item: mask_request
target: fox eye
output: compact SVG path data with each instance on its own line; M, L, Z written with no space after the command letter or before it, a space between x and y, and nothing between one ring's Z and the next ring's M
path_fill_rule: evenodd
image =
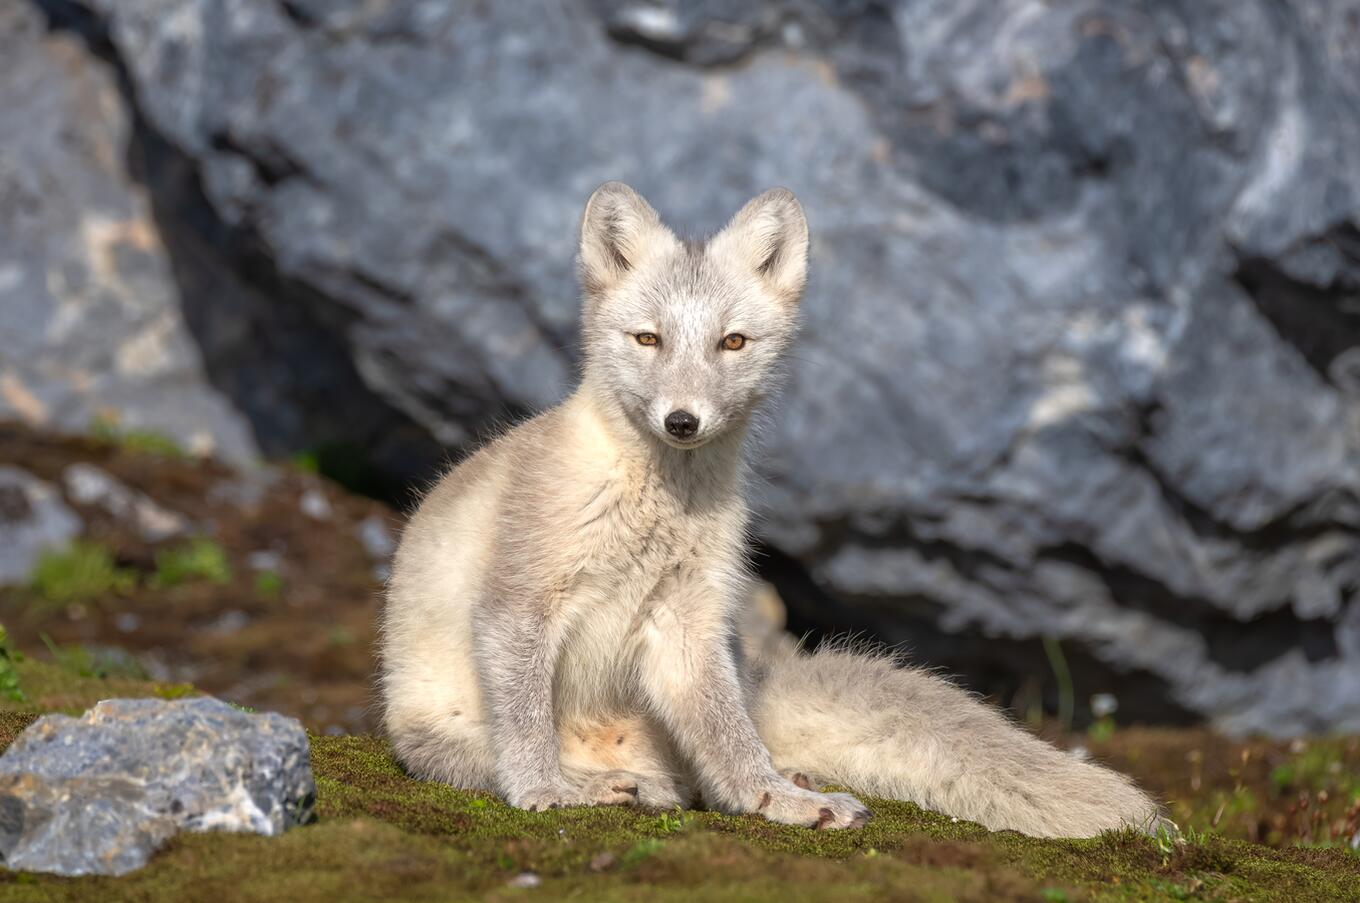
M747 340L744 335L737 333L732 333L724 337L721 344L723 349L733 351L741 350L744 346Z
M654 346L658 344L659 340L657 334L646 332L635 334L635 339L640 345L647 346Z

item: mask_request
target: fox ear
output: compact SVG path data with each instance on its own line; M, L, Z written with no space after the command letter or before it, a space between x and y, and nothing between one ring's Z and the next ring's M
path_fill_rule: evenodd
M596 294L614 285L650 255L677 246L678 240L661 221L657 213L640 194L622 182L610 181L597 188L588 201L582 218L580 242L580 267L583 284L587 294Z
M806 282L808 249L808 227L801 205L792 192L784 188L773 188L748 202L710 243L710 252L727 257L737 265L756 271L778 295L792 302L799 298Z

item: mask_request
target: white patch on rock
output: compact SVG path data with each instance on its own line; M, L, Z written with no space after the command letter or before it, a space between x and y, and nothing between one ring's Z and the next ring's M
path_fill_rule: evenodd
M333 507L323 492L315 488L305 490L299 501L299 507L303 514L315 520L322 521L329 520L333 515Z
M250 714L210 697L178 700L120 699L101 702L79 719L61 715L46 715L23 732L0 759L0 817L14 830L0 831L0 858L8 868L68 875L123 874L143 866L154 851L177 832L218 830L276 835L310 819L316 795L306 734L298 721L275 714Z
M187 532L189 524L185 517L162 506L144 494L125 485L106 472L86 463L75 463L66 468L63 479L69 497L77 504L101 509L115 518L134 527L142 538L155 543Z
M20 583L28 579L40 556L45 552L62 548L82 531L82 521L65 505L56 489L25 471L14 467L0 466L0 585Z
M360 522L357 528L358 538L371 558L378 562L387 562L395 552L396 542L384 519L376 515L371 515Z
M1068 419L1095 407L1097 403L1096 395L1083 380L1084 373L1081 363L1076 359L1061 357L1045 361L1045 373L1048 378L1048 384L1044 392L1033 401L1028 416L1028 425L1033 431Z

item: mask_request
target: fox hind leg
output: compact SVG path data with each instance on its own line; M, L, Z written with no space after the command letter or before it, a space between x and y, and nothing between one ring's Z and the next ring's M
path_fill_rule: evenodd
M436 724L423 722L389 724L388 731L396 758L411 775L421 779L438 781L463 789L496 792L493 753L485 731L468 724L460 724L457 719L447 719Z
M569 782L580 787L587 797L598 804L635 804L649 808L666 809L690 805L694 795L663 732L645 719L637 717L613 717L573 721L561 729L561 753L562 769Z

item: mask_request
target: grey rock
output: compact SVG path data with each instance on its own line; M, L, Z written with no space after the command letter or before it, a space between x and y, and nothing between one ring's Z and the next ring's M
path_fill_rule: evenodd
M27 581L42 553L64 547L81 532L83 526L79 517L65 504L56 488L23 470L8 466L0 466L0 585L15 584Z
M313 487L304 491L299 500L299 508L305 515L314 520L321 521L329 521L333 516L334 512L331 503L321 489Z
M136 530L143 539L155 543L187 532L189 524L185 516L165 508L143 493L130 488L103 470L83 462L78 462L67 467L62 476L69 499L75 504L99 508Z
M357 530L358 538L368 554L375 562L382 563L388 562L396 550L396 540L384 518L373 514L359 523Z
M357 527L358 538L373 562L372 573L376 581L385 584L391 575L391 561L396 549L397 541L384 519L376 515L364 519Z
M252 551L247 558L248 567L256 571L280 571L284 565L284 557L281 552L270 549Z
M206 633L221 635L229 635L237 633L250 624L250 616L245 612L238 609L228 609L200 628Z
M121 98L113 68L93 57L75 35L48 33L43 16L26 2L0 5L0 59L5 60L0 85L0 336L0 417L73 432L86 432L97 417L116 417L122 427L159 431L191 450L243 462L257 455L247 423L208 382L181 308L179 288L146 192L129 175L124 161L134 117Z
M354 402L342 438L388 437L388 470L421 461L421 437L464 448L502 421L560 400L577 365L574 240L582 199L604 179L626 179L684 227L714 227L757 190L783 182L803 199L813 227L815 273L805 305L807 329L784 401L763 432L760 533L795 629L864 629L1000 693L1048 674L1038 638L1062 638L1081 696L1116 692L1122 717L1206 717L1231 730L1360 730L1360 400L1348 375L1360 332L1360 59L1354 40L1357 0L1042 3L1029 0L699 3L580 0L557 5L219 0L79 0L104 30L148 130L200 189L195 246L218 270L255 273L242 297L267 291L274 305L214 301L215 317L261 334L288 333L299 315L327 342L281 348L233 372L272 375L270 360L309 363L317 374L354 370L329 389ZM232 396L280 431L310 422L305 393L269 398L241 381ZM209 361L233 360L225 327L197 333ZM152 192L171 211L184 188L162 180Z
M310 819L315 794L306 735L298 721L275 714L248 714L213 698L179 700L121 699L103 701L79 718L49 714L28 728L0 758L0 859L11 869L73 875L122 874L142 866L157 848L179 831L233 831L275 836Z

